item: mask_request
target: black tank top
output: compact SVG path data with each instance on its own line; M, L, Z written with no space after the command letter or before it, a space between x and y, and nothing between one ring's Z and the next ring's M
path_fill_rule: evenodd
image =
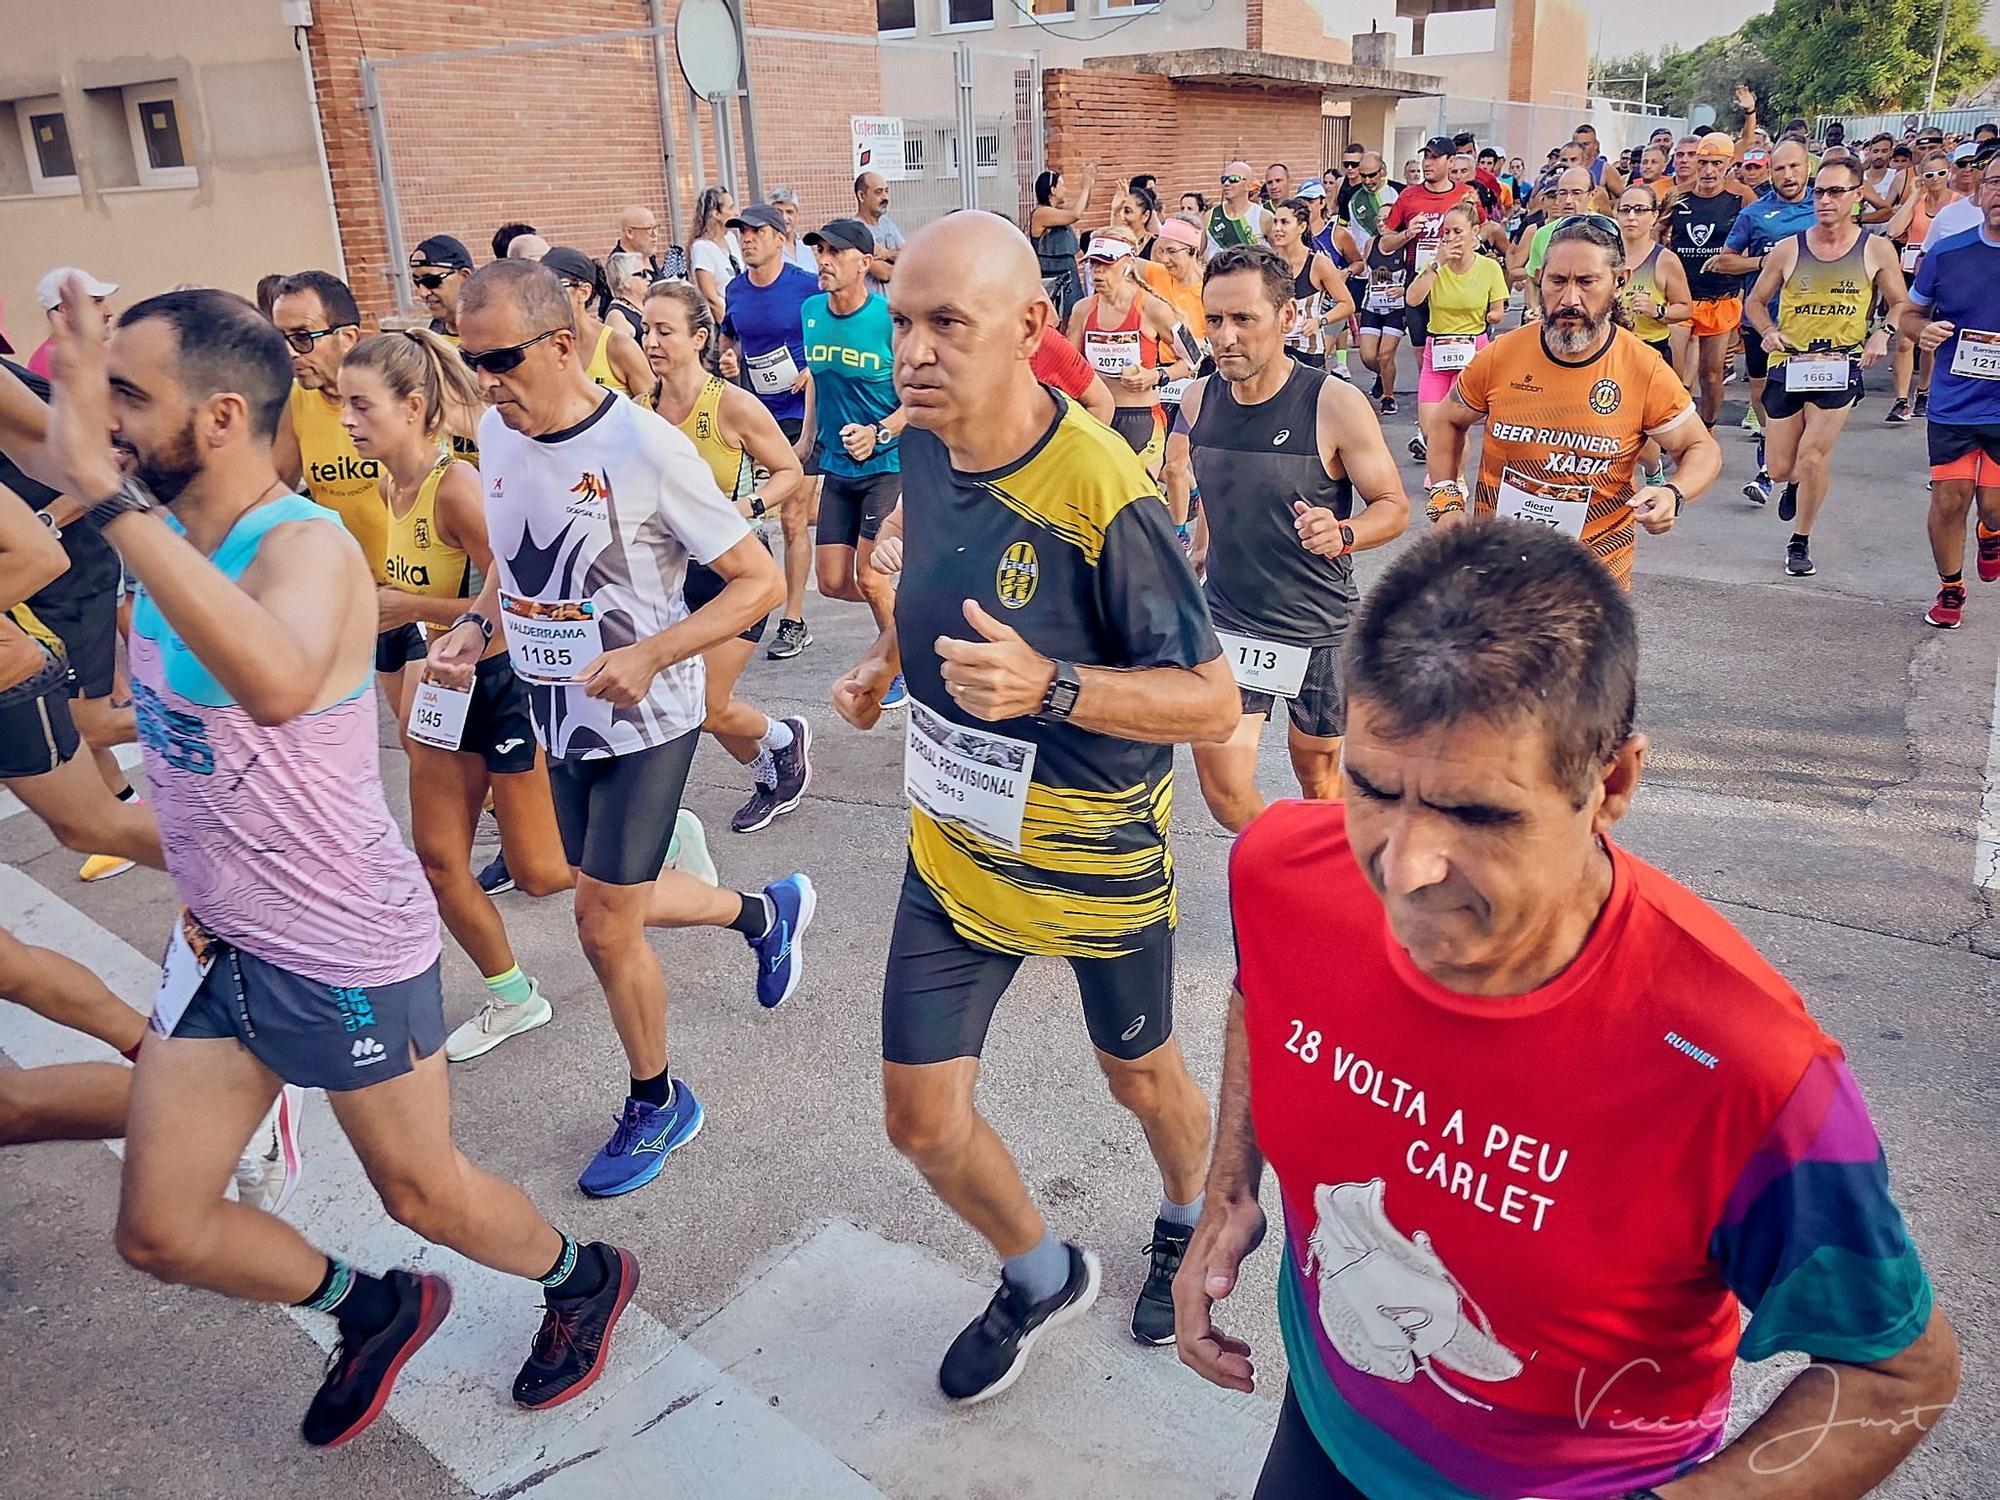
M1209 378L1189 440L1210 537L1205 593L1217 627L1292 645L1321 646L1337 644L1357 596L1348 555L1329 560L1310 553L1300 543L1294 525L1293 502L1329 508L1344 521L1353 513L1351 481L1327 474L1317 443L1318 402L1326 374L1295 362L1287 382L1273 398L1253 406L1237 403L1226 380Z

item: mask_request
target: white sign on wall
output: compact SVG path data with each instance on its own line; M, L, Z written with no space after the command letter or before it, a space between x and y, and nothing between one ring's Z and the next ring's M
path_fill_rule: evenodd
M904 123L901 117L865 116L850 116L852 138L854 173L873 172L890 182L904 180Z

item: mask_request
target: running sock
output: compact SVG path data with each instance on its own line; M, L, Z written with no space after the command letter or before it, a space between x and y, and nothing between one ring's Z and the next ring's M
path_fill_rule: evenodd
M132 802L141 800L135 788L128 783L122 791L114 794L116 799L122 802Z
M1191 1228L1197 1223L1205 1203L1205 1193L1200 1193L1191 1203L1184 1205L1174 1203L1171 1198L1163 1194L1157 1216L1161 1220L1168 1223Z
M758 742L761 749L767 752L779 752L790 748L795 738L794 731L780 719L768 718L766 731Z
M1036 1304L1059 1294L1068 1281L1070 1270L1069 1251L1054 1235L1052 1230L1045 1229L1043 1239L1026 1253L1002 1259L1002 1277Z
M760 748L749 767L753 780L758 786L768 790L775 789L778 780L773 753L768 748Z
M656 1076L649 1079L630 1078L629 1097L663 1109L673 1101L673 1081L668 1070L664 1069Z
M1809 535L1794 531L1790 539L1789 546L1803 549L1809 546Z
M1975 523L1977 534L1980 539L1990 541L2000 539L2000 529L1988 528L1983 521Z
M1963 574L1961 570L1948 575L1940 575L1940 586L1952 586L1963 585Z
M608 1270L601 1252L592 1246L581 1246L569 1235L561 1233L562 1250L549 1271L537 1279L545 1290L545 1300L588 1298L601 1291L608 1277Z
M738 893L743 905L737 917L726 925L742 934L751 942L759 941L767 934L775 920L775 912L768 898L760 894Z
M517 964L502 974L484 977L484 983L495 998L505 1004L514 1005L526 1004L533 994L529 981Z
M349 1328L372 1330L384 1327L393 1319L396 1309L395 1299L384 1279L354 1270L347 1262L329 1257L321 1283L312 1295L293 1305L332 1314L345 1332Z

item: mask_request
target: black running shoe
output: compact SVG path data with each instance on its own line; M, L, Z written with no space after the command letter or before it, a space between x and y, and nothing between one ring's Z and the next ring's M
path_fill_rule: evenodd
M1916 394L1914 399L1913 408L1913 416L1920 418L1927 418L1928 412L1928 390Z
M1381 398L1380 415L1385 416L1394 416L1398 414L1397 402L1393 395L1386 395Z
M1787 482L1780 497L1777 512L1778 520L1785 522L1789 522L1795 519L1797 511L1797 486L1795 482Z
M1192 1235L1191 1227L1156 1218L1153 1237L1145 1249L1150 1258L1149 1270L1132 1315L1131 1329L1134 1339L1143 1344L1158 1346L1174 1343L1176 1339L1172 1287Z
M508 869L503 852L496 854L486 867L477 874L476 880L481 889L490 897L516 889L516 884Z
M1371 392L1371 396L1378 401L1382 399L1384 395L1383 382L1379 374L1374 378Z
M1419 462L1427 462L1427 450L1424 437L1420 434L1411 437L1407 445L1407 449L1413 459Z
M767 656L772 659L787 659L798 656L805 648L813 643L813 638L804 620L781 619L773 641L767 649Z
M1896 424L1906 424L1911 418L1911 402L1906 398L1896 398L1884 420L1889 423Z
M792 732L793 740L785 749L773 752L773 759L777 774L777 783L775 815L782 815L796 808L810 784L812 772L810 756L810 726L803 718L787 716L781 720Z
M411 1356L436 1332L452 1305L451 1285L442 1276L396 1269L383 1277L396 1300L396 1311L387 1325L369 1334L344 1329L328 1361L326 1374L301 1423L301 1434L307 1443L318 1448L342 1445L364 1430L383 1410L398 1375Z
M1816 572L1816 567L1809 555L1807 542L1803 539L1796 539L1788 542L1786 562L1786 571L1790 576L1799 577L1813 576Z
M608 1355L611 1334L638 1284L639 1272L636 1260L627 1250L602 1242L592 1242L579 1252L598 1256L605 1265L605 1281L594 1295L577 1298L550 1298L530 1353L513 1386L513 1399L521 1406L532 1411L556 1406L581 1394L600 1376Z
M751 796L731 817L732 832L743 834L759 831L769 825L778 814L776 787L768 787L758 784L753 789Z
M1004 1278L984 1313L965 1328L952 1343L939 1369L939 1385L945 1395L957 1403L973 1404L1004 1392L1017 1380L1030 1350L1043 1333L1078 1318L1097 1298L1101 1273L1096 1255L1065 1244L1070 1260L1070 1276L1060 1292L1041 1302L1031 1303Z

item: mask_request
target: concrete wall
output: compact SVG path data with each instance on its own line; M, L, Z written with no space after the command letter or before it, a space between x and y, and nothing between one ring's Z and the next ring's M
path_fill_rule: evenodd
M1068 15L1040 15L1031 20L1020 11L1033 8L1032 0L993 0L995 20L992 24L944 28L944 0L916 0L916 38L952 43L965 42L982 49L1040 53L1046 68L1075 68L1099 56L1212 47L1240 48L1259 45L1246 40L1246 3L1254 6L1267 0L1166 0L1144 13L1104 5L1102 0L1072 0L1073 10ZM1268 3L1307 7L1315 3L1341 4L1344 0L1268 0Z
M24 174L25 155L11 106L0 111L0 291L10 335L24 355L44 337L42 313L32 300L35 283L48 268L74 263L122 286L115 307L186 281L217 285L249 294L264 273L338 264L336 241L304 69L276 0L202 0L202 4L85 6L39 3L17 6L0 49L0 103L57 95L69 127L80 191L67 196L36 196ZM120 89L172 80L187 160L199 178L193 186L141 186Z

